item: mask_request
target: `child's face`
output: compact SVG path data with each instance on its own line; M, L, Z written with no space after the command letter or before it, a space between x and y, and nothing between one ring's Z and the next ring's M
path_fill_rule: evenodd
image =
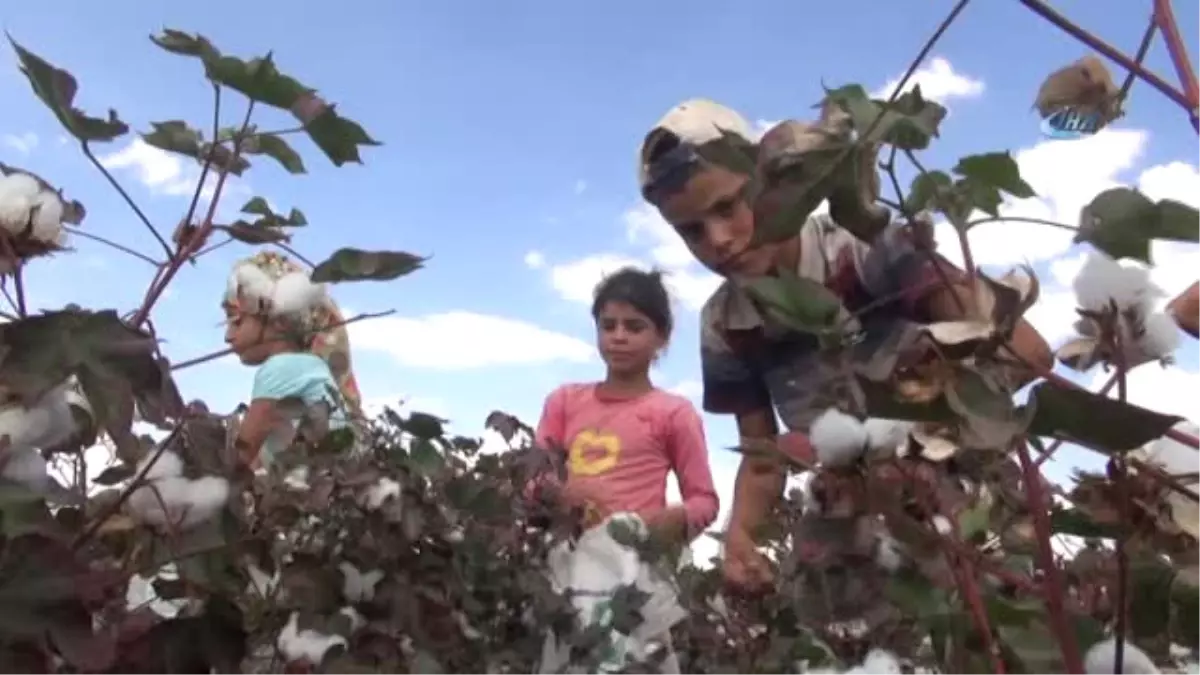
M651 364L665 344L664 338L649 318L627 303L619 302L609 302L602 308L596 320L598 349L610 372L628 374L648 371Z
M258 316L236 310L227 306L225 309L226 319L225 341L239 358L244 365L258 366L272 354L270 332L266 323Z
M748 177L716 166L710 166L698 169L681 189L661 199L657 205L663 217L675 228L696 258L709 269L725 277L747 277L760 276L770 271L776 246L761 246L750 250L750 244L754 234L754 214L744 195Z

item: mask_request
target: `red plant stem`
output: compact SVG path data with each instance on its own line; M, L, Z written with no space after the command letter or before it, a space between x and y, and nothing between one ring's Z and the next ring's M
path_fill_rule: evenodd
M219 172L213 195L205 218L194 234L185 241L180 247L179 255L174 256L162 272L157 283L150 286L141 306L131 321L132 326L138 327L145 321L155 304L186 260L190 259L200 246L205 242L212 231L215 214L229 172L222 168ZM254 109L254 102L250 101L240 130L234 141L232 164L240 157L242 140L248 127L250 118Z
M1121 675L1123 670L1128 613L1128 556L1127 547L1130 507L1127 466L1122 453L1115 453L1111 459L1117 491L1119 523L1115 544L1117 565L1117 584L1115 596L1116 619L1114 629L1114 675ZM1119 331L1115 331L1112 342L1113 352L1116 356L1117 399L1122 403L1127 403L1127 363L1125 357L1125 345Z
M993 671L998 674L1006 673L1003 662L995 645L993 631L985 608L973 564L968 556L959 554L951 546L945 546L944 551L947 562L950 565L960 592L970 612L977 631L980 635L992 664ZM950 517L949 520L953 529L953 541L961 541L956 517ZM943 536L943 542L948 544L951 539Z
M1132 73L1191 113L1195 104L1190 104L1185 94L1145 68L1116 48L1077 25L1040 0L1019 0L1025 6L1046 20L1094 50Z
M1041 475L1032 463L1027 443L1021 441L1017 446L1017 452L1023 474L1029 508L1036 533L1038 566L1043 574L1043 599L1047 607L1052 629L1056 634L1067 671L1071 673L1083 673L1084 669L1075 635L1068 622L1063 600L1066 596L1060 572L1056 564L1051 544L1051 528L1047 516L1050 504L1043 490Z

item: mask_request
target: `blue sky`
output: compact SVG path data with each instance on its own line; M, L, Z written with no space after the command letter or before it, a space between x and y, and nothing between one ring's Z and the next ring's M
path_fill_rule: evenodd
M333 7L278 2L84 3L49 1L9 6L1 25L24 45L79 77L81 106L95 114L113 106L135 129L146 130L150 121L182 118L207 128L211 103L198 63L159 51L146 37L164 26L203 33L226 52L249 58L272 49L280 68L319 90L386 145L364 149L365 165L335 170L308 142L297 143L311 173L295 178L264 160L234 188L225 215L254 193L305 211L310 223L293 244L315 259L342 245L402 249L433 256L428 268L394 283L338 287L336 296L353 311L397 310L397 317L356 328L356 367L365 395L374 401L411 397L476 433L487 411L501 407L534 422L543 396L560 382L598 377L602 369L591 355L592 325L581 296L604 263L627 258L668 264L682 292L678 335L659 371L660 385L697 393L698 363L695 312L686 298L698 298L711 281L679 259L679 250L637 200L633 162L640 138L671 105L701 95L734 106L753 121L810 116L825 84L858 82L875 91L898 76L952 3L853 0L839 3L763 2L413 3L349 2ZM1018 152L1044 202L1013 207L1070 219L1087 197L1113 182L1142 183L1151 191L1198 194L1196 136L1180 110L1144 84L1135 85L1128 117L1090 141L1043 143L1030 105L1044 75L1086 53L1083 47L1015 2L975 2L936 47L926 90L940 86L951 114L924 163L947 168L962 154L1008 148ZM88 206L87 230L154 253L148 234L61 133L7 56L0 57L0 100L5 101L0 161L36 170ZM36 305L134 306L153 269L80 239L76 255L34 264L28 275ZM221 347L217 299L231 262L251 250L239 245L223 249L184 271L155 316L169 355L180 361ZM977 258L1002 267L1030 259L1044 278L1040 325L1061 338L1072 317L1066 282L1080 252L1052 233L997 225L977 236ZM166 234L187 206L177 187L196 170L162 156L128 154L116 174ZM1055 3L1060 10L1126 51L1136 48L1151 2L1073 0ZM179 373L184 393L227 409L243 398L252 374L234 361L226 360ZM1192 405L1197 365L1195 342L1183 343L1180 370L1140 374L1147 394L1173 405ZM734 442L731 421L708 418L717 480L730 483L736 457L719 449ZM1175 291L1195 275L1195 247L1172 248L1160 277ZM1175 8L1194 62L1199 53L1196 4L1178 1ZM1160 41L1147 61L1170 82L1177 81ZM293 126L285 115L270 111L257 119L264 128ZM129 149L123 139L96 150L110 155ZM225 108L228 125L243 112L237 105Z

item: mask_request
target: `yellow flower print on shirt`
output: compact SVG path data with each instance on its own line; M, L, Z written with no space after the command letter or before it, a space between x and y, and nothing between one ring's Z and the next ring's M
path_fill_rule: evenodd
M622 450L620 437L606 431L583 430L576 435L570 446L568 457L569 469L572 475L591 476L598 475L609 471L616 465Z

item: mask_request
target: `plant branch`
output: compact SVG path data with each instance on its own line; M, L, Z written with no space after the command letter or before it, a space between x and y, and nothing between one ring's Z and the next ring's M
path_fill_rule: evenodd
M283 129L257 132L251 136L281 136L299 133L307 130L302 126L297 127Z
M979 225L997 222L1018 222L1043 225L1074 232L1078 231L1076 227L1068 224L1039 218L1012 216L1000 216L996 217L986 217L970 221L966 223L966 228L973 228Z
M181 243L179 253L163 271L158 283L151 285L141 306L133 318L132 325L138 327L145 321L153 307L182 265L208 237L213 228L213 220L229 171L220 169L212 198L204 221L187 241ZM240 156L242 145L255 105L254 101L250 101L239 130L233 141L233 146L231 163L235 163ZM210 148L209 159L206 164L211 164L212 152Z
M315 268L317 265L290 246L281 242L271 242L271 244L286 252L295 258L306 264L311 268Z
M27 310L23 279L23 266L19 262L13 272L14 290L16 298L16 311L21 318L27 317Z
M91 151L88 141L81 141L81 150L91 163L101 172L111 185L122 197L162 247L169 260L173 258L173 253L171 247L125 189Z
M64 225L63 229L75 236L91 240L103 244L146 262L157 267L162 265L162 263L153 259L148 256L121 244L112 241L100 236L92 234L81 229L67 226Z
M1129 533L1130 501L1127 471L1127 467L1122 453L1115 453L1110 460L1114 473L1113 479L1116 485L1118 505L1119 523L1115 545L1117 564L1117 584L1115 596L1115 605L1116 617L1114 631L1115 635L1114 660L1115 674L1120 675L1123 671L1128 614L1128 602L1127 598L1129 577L1127 543ZM1114 330L1112 337L1112 345L1116 360L1117 401L1127 404L1127 362L1120 330ZM1115 316L1116 305L1114 301L1113 306Z
M1084 669L1075 636L1068 623L1064 606L1065 590L1050 542L1051 530L1047 515L1050 507L1049 501L1043 490L1042 477L1032 463L1027 444L1022 440L1016 448L1023 475L1023 481L1036 535L1038 566L1042 572L1044 589L1043 598L1049 615L1051 627L1055 634L1062 653L1067 671L1071 673L1083 673Z
M1018 0L1025 6L1049 22L1115 63L1132 73L1185 109L1190 111L1193 107L1185 94L1142 66L1114 47L1071 21L1041 0Z
M210 245L198 251L191 256L192 260L194 260L207 254L224 247L235 241L232 237L231 237L214 244Z
M233 348L227 348L214 352L178 363L171 366L171 371L176 371L198 365L218 359L233 353ZM363 313L342 321L325 327L320 332L329 331L362 320L386 317L395 313L395 310L386 310L388 311L373 313Z

